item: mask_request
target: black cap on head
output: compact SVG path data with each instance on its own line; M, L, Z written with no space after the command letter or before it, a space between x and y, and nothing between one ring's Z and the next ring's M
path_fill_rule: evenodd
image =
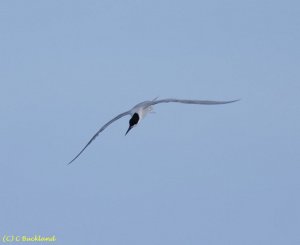
M136 113L134 113L132 117L129 121L129 127L126 133L125 134L126 136L128 132L138 123L139 119L139 115Z

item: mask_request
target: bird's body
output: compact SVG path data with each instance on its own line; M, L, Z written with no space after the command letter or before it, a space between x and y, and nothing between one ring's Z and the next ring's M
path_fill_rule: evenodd
M155 100L149 101L144 101L136 105L131 109L128 111L122 113L112 119L101 127L98 131L90 140L85 146L68 164L72 163L72 162L78 158L81 154L98 135L107 127L112 123L117 120L127 115L131 115L131 119L129 121L129 127L125 134L125 135L145 117L148 113L153 111L153 106L160 103L168 103L173 102L186 104L211 105L225 104L235 102L239 100L223 101L218 101L200 100L196 100L174 99L165 99L157 100L157 98L153 99Z
M133 107L130 111L130 115L133 116L134 114L135 113L139 113L137 114L141 117L139 118L142 119L150 112L153 111L153 106L152 108L151 104L154 100L152 101L146 101L139 103Z

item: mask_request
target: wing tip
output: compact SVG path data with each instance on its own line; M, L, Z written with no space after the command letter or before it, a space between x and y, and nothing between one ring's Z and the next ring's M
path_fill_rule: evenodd
M71 161L66 164L66 165L70 165L72 163L79 157L86 147L80 152L80 153L75 156L77 157L74 157Z
M68 166L76 159L74 159L72 160L66 164Z

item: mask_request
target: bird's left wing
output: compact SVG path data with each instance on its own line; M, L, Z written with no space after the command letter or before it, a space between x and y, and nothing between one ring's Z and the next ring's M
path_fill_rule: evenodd
M223 101L219 101L203 100L197 100L179 99L175 99L169 98L167 99L156 100L150 101L148 102L149 106L155 105L161 103L167 103L174 102L186 104L193 104L210 105L214 105L223 104L232 103L240 100Z
M107 127L112 123L117 120L127 115L130 115L130 111L126 111L126 112L120 114L114 118L112 119L100 128L97 132L89 141L81 151L67 164L70 164L78 158L82 153L95 139L99 134L100 133Z

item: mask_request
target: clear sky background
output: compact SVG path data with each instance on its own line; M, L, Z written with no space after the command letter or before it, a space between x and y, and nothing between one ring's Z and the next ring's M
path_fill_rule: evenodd
M189 244L244 244L300 244L300 65L300 3L296 0L251 0L173 1L169 0L65 1L11 1L0 2L0 110L1 114L0 133L0 195L0 235L41 235L45 236L56 235L58 244L129 244L170 244L174 245ZM242 98L238 103L216 106L198 106L175 104L162 104L155 107L156 114L151 114L125 137L129 117L124 118L107 128L72 165L66 166L96 131L111 118L144 100L152 99L156 96L195 99L228 100Z

